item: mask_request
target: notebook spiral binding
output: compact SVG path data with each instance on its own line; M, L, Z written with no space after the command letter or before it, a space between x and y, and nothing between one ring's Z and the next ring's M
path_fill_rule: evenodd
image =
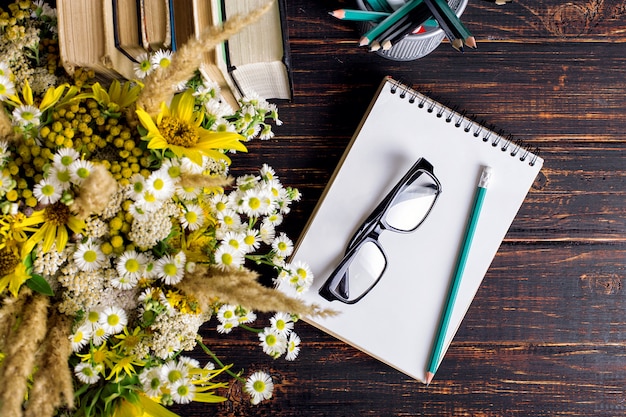
M418 92L412 88L401 82L390 78L391 84L391 93L394 94L398 93L399 98L404 99L408 99L409 103L416 103L419 108L425 108L427 112L432 113L439 118L445 118L446 123L452 123L454 120L454 126L458 128L462 128L465 132L470 133L477 138L481 138L484 143L490 142L493 147L499 147L502 152L510 151L510 157L518 157L521 162L527 161L530 166L534 165L538 157L539 148L530 149L526 147L522 140L513 138L510 134L505 137L504 132L500 130L496 132L492 126L486 127L486 123L477 121L474 117L467 115L466 111L459 112L457 107L452 108L431 98L427 95Z

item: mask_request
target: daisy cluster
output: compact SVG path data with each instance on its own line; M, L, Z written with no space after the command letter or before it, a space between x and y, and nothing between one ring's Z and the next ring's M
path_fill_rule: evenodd
M214 291L209 283L245 276L256 264L274 267L275 294L295 298L309 289L314 275L306 263L291 259L294 242L278 229L300 195L297 189L284 186L273 168L264 163L256 173L230 178L231 157L246 150L246 141L273 138L272 126L280 124L276 106L257 96L243 97L235 110L222 101L219 87L200 70L153 114L142 107L143 82L114 80L105 85L95 82L91 72L79 69L71 76L59 75L53 58L32 57L30 51L44 51L42 35L54 38L54 11L43 2L17 1L8 12L0 13L0 104L0 259L0 314L26 294L39 293L49 297L51 310L71 319L63 340L71 354L68 360L75 391L75 413L84 416L133 415L176 403L225 401L218 391L228 385L217 378L226 374L242 383L253 404L272 397L273 383L268 373L258 371L245 378L220 361L198 335L201 326L214 318L216 333L226 334L238 327L258 334L259 348L272 358L297 359L301 340L294 331L297 314L277 312L269 320L269 325L256 328L255 306L232 301L249 299L245 287L232 289L232 294ZM154 72L167 67L176 56L164 50L143 58L137 66L138 78L148 77ZM212 359L203 365L181 352L201 348ZM6 335L0 334L0 367L12 358L4 356ZM31 33L25 45L10 43L16 33ZM20 60L4 54L8 45L20 52ZM260 292L260 283L246 281ZM37 76L43 66L49 76Z

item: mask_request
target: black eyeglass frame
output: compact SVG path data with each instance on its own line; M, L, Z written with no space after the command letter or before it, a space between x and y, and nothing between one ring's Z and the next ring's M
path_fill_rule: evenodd
M344 256L339 264L320 289L319 294L330 302L336 300L348 304L353 304L359 301L376 286L386 271L387 265L387 257L383 248L378 239L380 235L385 229L399 233L411 233L417 229L429 215L438 197L442 190L440 181L434 174L434 169L431 163L420 157L384 198L361 225L350 239ZM386 215L394 199L420 176L427 174L437 186L435 197L429 209L420 221L410 230L398 229L390 225L386 220ZM355 299L348 299L348 287L349 279L346 279L346 273L355 255L366 242L372 242L377 246L383 256L385 263L383 269L378 277L365 292Z

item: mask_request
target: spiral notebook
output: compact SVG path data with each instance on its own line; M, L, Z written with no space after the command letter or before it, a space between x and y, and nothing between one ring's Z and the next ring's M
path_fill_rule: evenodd
M299 241L293 257L308 262L314 275L313 287L303 296L305 300L340 312L335 316L326 318L308 317L305 321L358 348L413 378L425 382L426 370L482 167L491 166L493 174L484 202L444 342L443 357L463 319L500 245L543 164L543 160L536 153L387 76L377 92ZM441 194L423 222L413 233L382 232L378 238L387 258L387 268L378 283L361 299L353 304L327 300L319 295L319 290L346 253L348 241L363 222L389 191L420 157L432 164L434 174L441 184Z

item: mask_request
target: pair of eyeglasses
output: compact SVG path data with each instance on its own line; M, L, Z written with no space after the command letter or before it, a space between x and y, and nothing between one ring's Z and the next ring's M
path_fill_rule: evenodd
M344 257L319 291L320 295L330 301L337 300L347 304L354 304L364 297L380 281L387 267L387 257L383 248L378 239L381 233L385 230L401 233L410 233L416 230L427 217L441 192L441 184L434 174L432 165L424 158L420 158L393 188L364 222L349 241Z

